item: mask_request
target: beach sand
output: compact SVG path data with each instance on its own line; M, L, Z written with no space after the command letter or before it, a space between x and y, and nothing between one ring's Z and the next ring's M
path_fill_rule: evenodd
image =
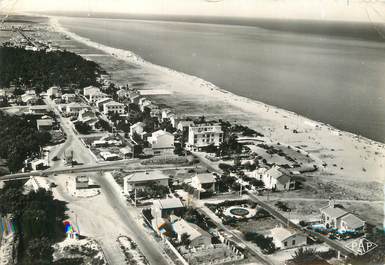
M173 108L178 115L193 116L203 115L209 118L227 120L247 125L274 141L300 147L321 160L328 165L323 169L324 175L330 178L337 178L352 181L356 181L385 183L385 145L357 135L342 131L325 124L311 120L298 114L230 93L219 88L213 84L197 77L182 73L160 66L145 61L137 55L129 51L117 49L96 43L68 31L59 24L57 18L51 18L50 23L53 29L92 49L93 50L81 54L97 62L111 74L114 81L123 85L127 84L142 89L169 91L162 94L148 96L156 102ZM293 134L293 129L299 132ZM286 124L288 129L283 128Z

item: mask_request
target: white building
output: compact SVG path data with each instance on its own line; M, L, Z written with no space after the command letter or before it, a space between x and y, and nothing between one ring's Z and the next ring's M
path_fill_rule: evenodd
M79 112L78 117L78 121L80 121L89 125L93 129L95 129L95 126L96 124L99 120L95 113L91 110L87 109L83 109Z
M51 184L46 177L34 176L30 176L30 178L24 185L23 195L24 194L26 194L32 191L38 191L39 189L43 189L47 191L50 191L51 189Z
M288 230L288 229L281 227L275 227L277 228L273 228L270 232L273 239L273 242L276 248L278 248L282 250L290 248L293 248L303 246L307 244L307 238L308 237L303 234Z
M93 86L90 86L83 88L83 94L85 97L89 97L91 93L92 94L95 93L99 93L101 92L99 88Z
M48 111L49 107L45 105L36 105L34 106L30 106L29 109L29 113L34 114L47 114L49 110Z
M194 125L194 122L190 120L180 120L177 124L176 128L178 128L176 129L182 132L184 131L188 132L189 131L189 127Z
M88 102L92 103L96 103L98 101L107 97L108 97L108 95L104 93L100 92L95 92L97 93L90 93L89 96Z
M154 155L162 155L173 154L174 148L174 135L168 132L162 130L158 130L158 131L152 133L152 136L147 139L150 145L154 152Z
M66 113L71 115L73 116L77 116L81 110L87 109L91 109L90 108L89 106L82 103L79 103L73 102L67 105L66 106Z
M112 113L123 114L125 112L124 107L125 109L125 105L121 103L115 101L111 101L104 104L103 105L103 113L107 115L107 114Z
M275 191L286 191L295 189L295 182L292 178L292 177L288 175L281 171L280 167L276 166L274 166L268 170L263 174L262 179L263 182L266 189L269 189Z
M169 181L169 176L158 170L154 170L156 171L142 172L137 172L129 175L124 178L123 183L124 181L123 187L124 193L128 195L129 193L135 189L141 189L151 183L155 183L156 185L168 187Z
M66 103L70 103L75 101L76 99L76 95L72 93L65 93L67 94L63 94L61 97L63 101L64 100Z
M173 228L173 229L177 235L178 239L178 241L181 241L181 238L183 234L185 234L189 236L190 243L189 246L194 247L204 246L206 247L210 245L211 245L211 235L195 224L188 222L183 219L179 219L172 224Z
M113 101L113 99L111 98L105 98L98 100L95 104L97 108L101 111L103 111L104 107L102 106L106 103Z
M121 159L119 155L108 152L100 152L100 156L106 161L114 161L119 160Z
M198 174L191 178L191 186L201 192L210 191L215 192L215 186L216 180L213 174L211 173L201 173L203 174Z
M189 128L188 139L186 147L192 151L200 151L202 147L208 146L212 144L215 146L219 146L223 141L223 132L221 126L217 124L211 125L213 124L208 124L201 124L191 125Z
M48 131L52 129L53 125L53 121L50 117L49 119L40 119L36 120L37 125L37 129L40 131Z
M359 231L363 230L365 226L365 222L358 217L353 214L348 212L341 208L339 208L334 205L334 201L330 200L329 205L320 209L321 215L321 223L328 227L332 227L341 230L346 230Z
M181 216L185 209L185 207L179 198L168 198L166 199L154 200L153 205L151 209L151 213L155 220L156 219L162 219L167 218L171 215ZM155 223L159 224L159 220Z
M37 98L36 94L24 93L26 94L21 95L21 98L22 102L28 105L32 105L37 103L38 97Z
M54 87L50 87L47 91L47 96L49 97L53 97L55 98L60 96L61 95L60 88L56 86L52 86Z

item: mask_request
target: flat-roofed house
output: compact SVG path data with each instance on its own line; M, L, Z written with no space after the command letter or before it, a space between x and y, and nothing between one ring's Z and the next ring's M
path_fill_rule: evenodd
M114 161L119 160L121 159L119 155L106 151L104 152L100 152L99 155L106 161Z
M101 92L100 89L94 86L89 86L84 88L83 89L83 94L85 97L89 97L91 94Z
M189 127L194 125L194 122L190 120L180 120L177 124L176 128L178 128L176 129L182 132L187 132L189 131Z
M123 114L125 110L124 111L125 105L123 104L115 101L111 101L104 104L103 105L103 113L107 115L107 114L112 113Z
M89 96L88 102L93 103L95 103L101 99L108 97L108 95L102 92L98 92L94 93L91 93Z
M211 235L207 232L205 231L197 225L186 221L183 219L179 219L172 224L174 232L177 234L178 241L181 242L182 238L182 235L185 234L189 236L188 238L190 242L189 246L193 247L206 246L206 247L210 245L211 245Z
M189 126L188 139L186 146L188 150L195 151L200 151L204 147L211 145L218 146L223 142L223 132L221 126L218 124L213 124L206 123L202 124L196 124Z
M286 191L295 189L295 182L292 178L292 177L281 171L280 167L276 166L274 166L268 170L263 174L262 179L263 182L266 189L268 189L276 191Z
M103 111L104 107L103 105L106 103L111 102L114 100L111 98L106 97L106 98L101 99L96 102L95 104L96 106L99 110L99 111Z
M52 130L53 124L53 120L51 119L40 119L36 120L37 125L37 129L40 131L47 131Z
M77 116L81 110L86 109L90 109L90 107L88 105L81 103L72 102L66 106L66 113L75 116Z
M321 223L327 227L334 228L341 230L356 230L354 231L362 230L365 226L365 221L339 207L336 207L333 200L331 200L328 206L323 207L320 209L321 215Z
M66 93L61 96L62 100L63 100L67 103L70 103L75 101L76 99L76 95L72 93Z
M152 133L151 138L150 136L147 140L149 143L154 153L154 155L168 155L173 154L174 148L174 135L168 132L162 130L158 130L158 131Z
M213 174L211 173L201 173L203 174L198 174L191 178L191 186L196 189L202 192L210 191L215 192L215 186L216 180Z
M49 107L45 105L33 105L35 106L30 106L29 109L29 113L32 114L38 114L43 115L48 113L48 109Z
M168 199L163 199L155 200L151 209L151 213L155 220L156 219L164 218L168 218L172 215L180 216L184 213L185 209L185 207L179 198L166 198Z
M270 230L271 237L272 235L274 245L281 250L303 246L307 244L307 238L304 234L293 231L290 230L282 227L277 227Z
M61 90L60 88L56 86L53 86L49 88L46 92L48 97L52 97L55 98L61 96Z
M135 189L141 189L145 187L151 183L155 183L156 185L168 187L169 181L169 176L164 174L163 172L156 170L157 171L141 172L137 172L129 175L125 177L123 181L124 181L123 188L125 194L129 194L131 192Z
M38 97L34 94L30 94L24 93L26 94L21 95L21 98L22 102L28 105L32 105L37 103Z

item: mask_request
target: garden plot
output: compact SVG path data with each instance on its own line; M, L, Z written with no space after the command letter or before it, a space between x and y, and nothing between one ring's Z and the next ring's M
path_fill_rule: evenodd
M118 241L125 256L126 264L131 265L148 265L149 263L148 261L139 248L135 242L130 238L126 236L121 236L116 240Z
M91 239L83 239L79 240L75 239L68 239L54 245L54 253L53 255L54 261L62 260L68 264L91 264L106 265L108 264L100 247L96 241Z
M234 200L232 201L224 201L216 204L208 203L207 202L206 206L219 217L224 225L228 225L242 232L255 231L261 228L264 228L263 224L265 219L268 219L266 224L271 224L273 228L279 222L274 222L274 218L271 217L269 213L262 208L258 207L258 205L248 200Z

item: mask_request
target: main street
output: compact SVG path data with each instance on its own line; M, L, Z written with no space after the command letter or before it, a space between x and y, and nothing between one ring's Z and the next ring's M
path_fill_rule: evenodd
M75 200L71 197L63 186L61 176L55 176L51 177L59 184L55 190L59 196L69 202L68 207L76 217L82 216L82 225L81 230L89 231L91 233L96 231L97 240L100 244L107 259L113 265L122 265L122 251L117 240L117 231L122 232L133 239L144 253L151 264L157 264L164 265L172 263L168 258L166 254L160 251L161 248L159 243L155 242L144 228L139 226L141 219L140 215L132 207L127 205L125 199L113 178L107 178L101 174L101 171L120 169L144 170L148 167L141 166L137 161L122 161L102 163L98 164L95 158L82 142L72 128L72 124L68 119L64 118L50 99L46 99L47 104L56 114L67 137L66 142L56 151L56 155L72 150L75 159L83 165L70 168L72 167L60 167L60 163L53 163L51 170L39 171L40 175L48 175L75 172L100 172L92 175L101 187L102 194L98 196L94 204L90 201L81 199ZM103 230L107 227L111 228L107 231ZM97 233L98 231L106 231L104 233ZM101 219L97 218L101 215ZM129 167L135 165L135 167Z

